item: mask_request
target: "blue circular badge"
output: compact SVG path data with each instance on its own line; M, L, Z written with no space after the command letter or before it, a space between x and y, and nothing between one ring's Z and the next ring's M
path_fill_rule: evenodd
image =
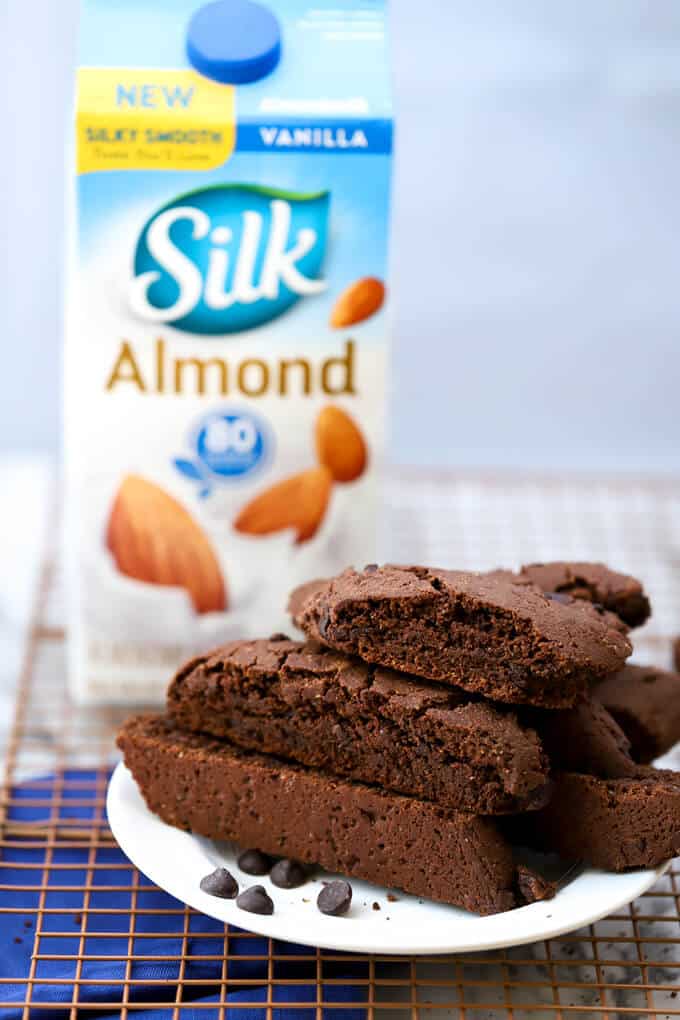
M196 437L196 451L200 461L213 473L224 478L234 478L248 474L260 464L267 452L267 443L264 429L253 415L247 412L232 414L227 413L210 417L199 430Z
M232 410L212 413L199 421L190 438L190 453L173 458L173 464L178 472L198 486L197 493L200 499L207 498L212 492L215 484L238 480L267 465L273 448L273 440L268 425L248 410Z
M281 50L280 26L274 14L262 5L251 0L216 0L198 9L191 19L187 31L187 55L194 68L205 76L224 84L245 84L261 79L271 72L279 62Z

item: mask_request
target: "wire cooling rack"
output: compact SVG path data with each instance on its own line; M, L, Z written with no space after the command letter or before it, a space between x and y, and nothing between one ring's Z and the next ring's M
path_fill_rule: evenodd
M0 968L0 1017L76 1017L93 1011L123 1018L142 1010L166 1017L286 1018L288 1010L304 1011L315 1020L332 1016L391 1020L454 1017L663 1017L680 1015L680 872L677 862L649 893L611 917L564 937L504 951L444 957L355 956L292 946L217 925L158 892L117 850L105 819L105 789L114 760L113 735L127 712L76 708L69 700L65 685L65 636L58 570L50 559L44 566L6 751L0 810L0 942L15 930L14 944L30 942L25 973ZM477 568L546 558L600 558L645 578L655 605L655 618L642 632L635 647L638 658L668 665L670 639L680 627L680 484L426 478L416 475L392 481L388 489L385 559ZM159 916L171 930L158 931Z

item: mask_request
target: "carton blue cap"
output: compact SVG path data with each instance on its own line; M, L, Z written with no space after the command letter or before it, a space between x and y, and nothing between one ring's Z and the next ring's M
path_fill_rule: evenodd
M187 55L194 68L207 77L225 84L245 84L263 78L273 70L279 62L281 51L281 35L278 20L267 8L250 0L216 0L198 9L190 20L187 32Z

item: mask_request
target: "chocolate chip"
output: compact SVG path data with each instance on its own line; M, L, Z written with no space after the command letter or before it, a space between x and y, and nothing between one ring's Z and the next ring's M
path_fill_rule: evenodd
M381 909L380 904L377 902L373 902L372 907L373 911L380 911Z
M275 886L286 889L296 888L306 883L307 879L307 875L302 865L296 861L291 859L281 859L273 867L271 871L270 879Z
M322 889L317 899L317 906L320 912L332 916L339 916L345 914L350 908L352 897L352 889L349 883L343 880L336 880L331 882Z
M200 889L208 894L225 899L232 899L236 897L238 893L238 883L227 869L220 867L200 880Z
M392 903L397 902L398 902L398 897L392 893L388 893L387 896L387 900Z
M276 642L289 641L290 639L286 634L279 632L270 635L269 641Z
M242 910L261 915L271 915L274 911L274 906L273 902L262 885L257 885L251 887L240 893L236 899L236 905Z
M364 573L369 573L369 574L377 572L379 568L376 563L369 563L364 568Z
M273 859L267 855L256 849L250 849L242 852L237 861L238 867L247 874L258 876L268 874L273 866Z
M549 880L525 866L520 865L517 870L517 882L519 891L524 902L531 903L553 898L557 890L557 883Z

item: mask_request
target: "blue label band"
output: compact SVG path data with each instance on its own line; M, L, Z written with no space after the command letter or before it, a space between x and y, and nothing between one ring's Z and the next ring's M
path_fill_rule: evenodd
M371 154L390 154L392 150L393 126L390 119L357 120L330 119L326 121L281 121L271 124L239 123L237 127L237 147L238 151L257 152L272 151L281 153L286 152L325 152L339 155L365 152Z

